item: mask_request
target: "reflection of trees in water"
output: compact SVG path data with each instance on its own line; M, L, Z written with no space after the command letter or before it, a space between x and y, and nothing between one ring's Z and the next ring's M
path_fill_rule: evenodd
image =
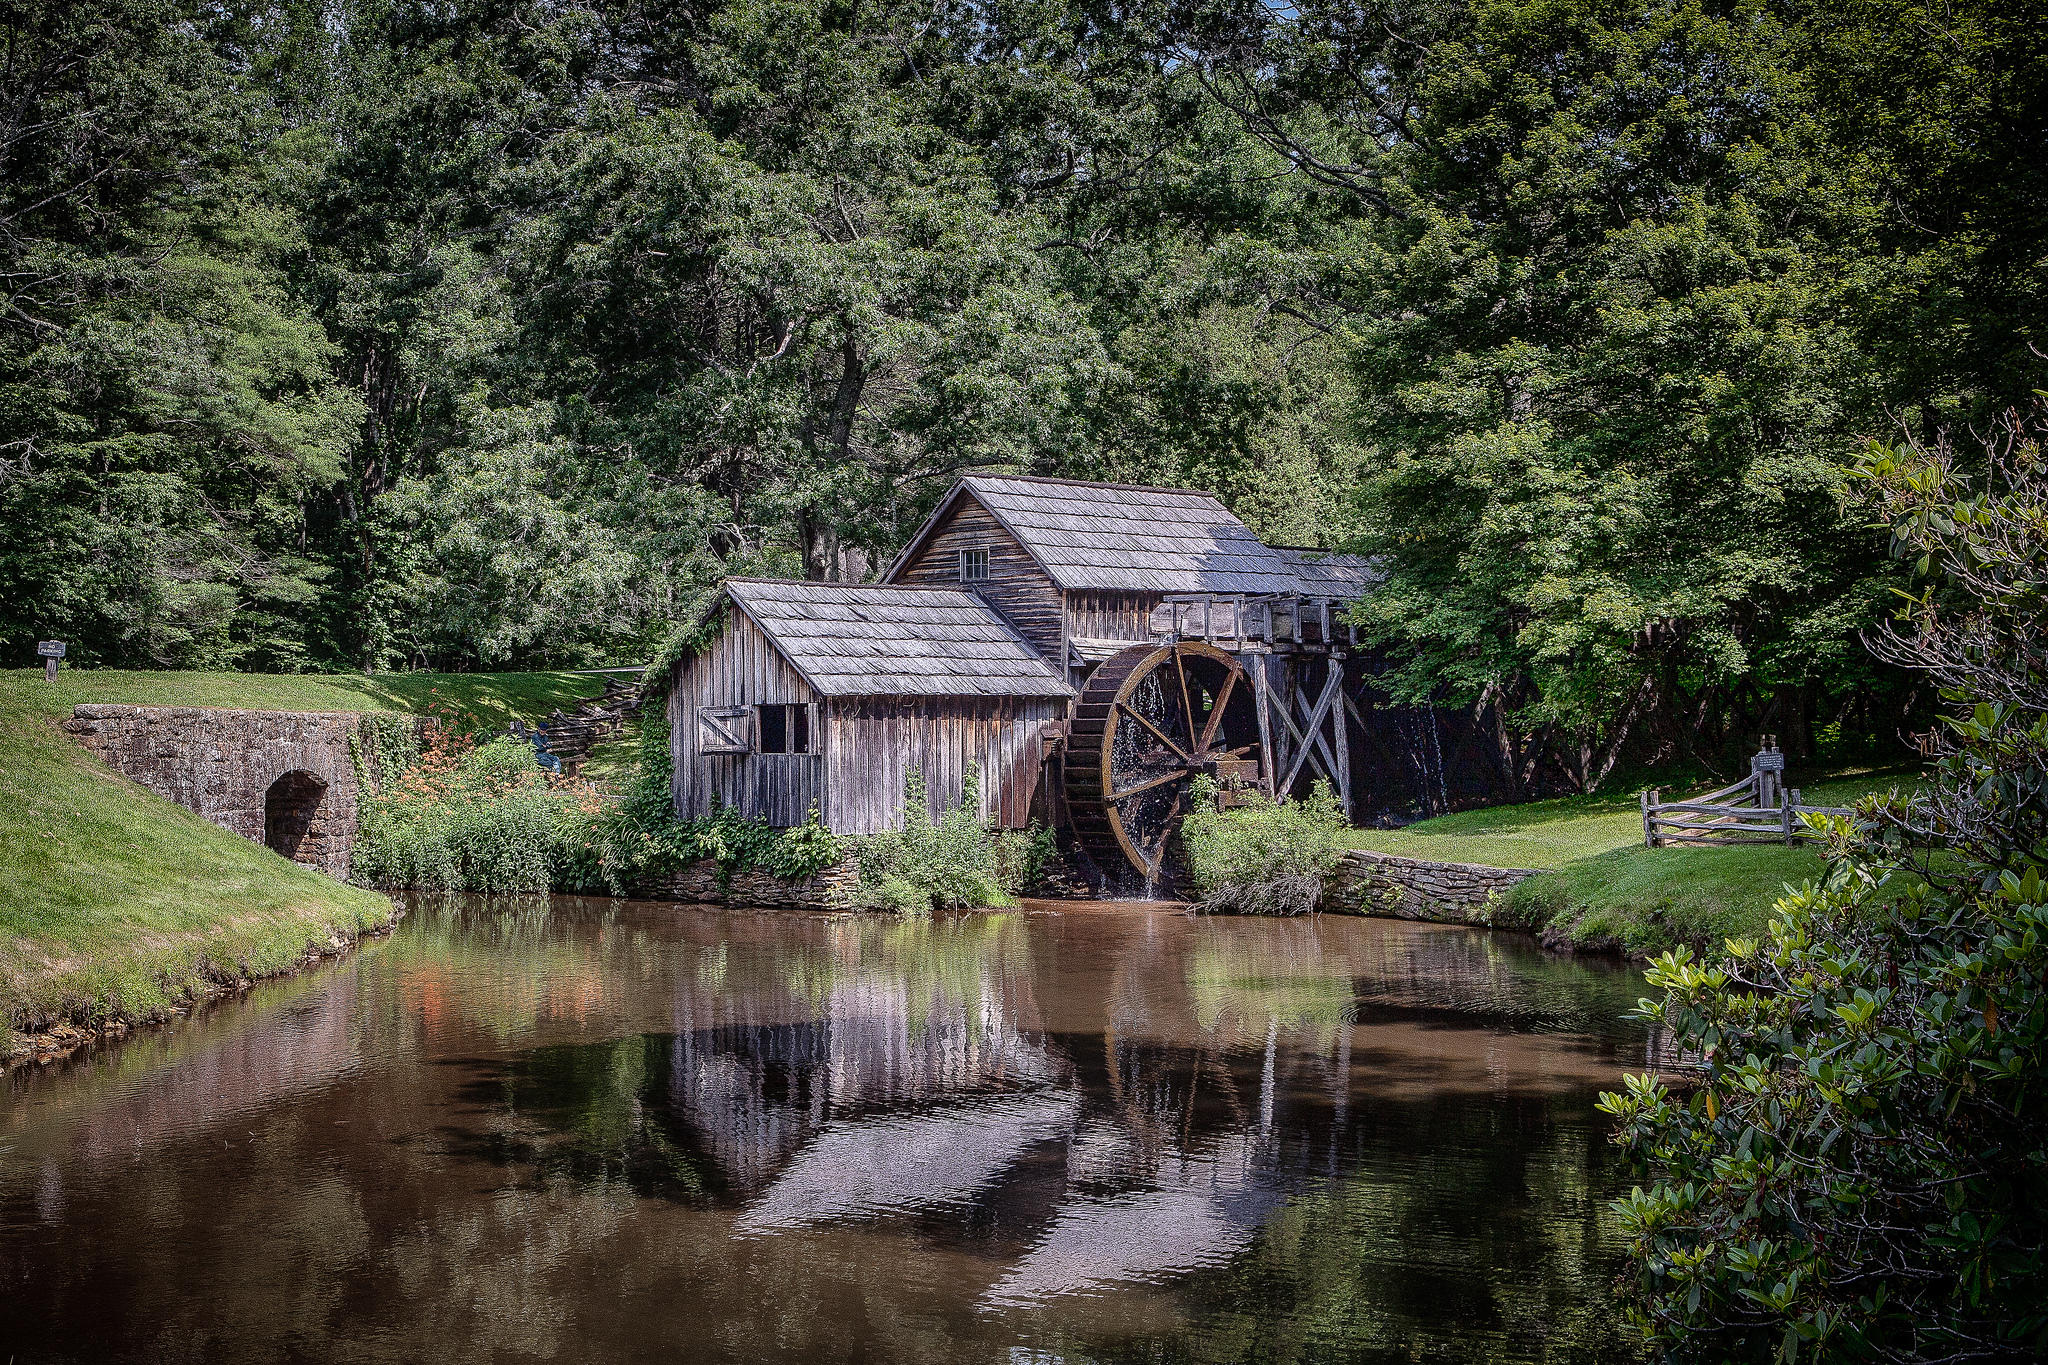
M263 1042L232 1031L162 1072L158 1104L198 1106L216 1092L249 1096L263 1160L219 1159L222 1176L178 1165L163 1142L128 1205L205 1244L204 1264L254 1265L202 1310L258 1341L286 1322L309 1343L335 1339L340 1311L274 1273L340 1281L374 1263L376 1316L396 1333L587 1356L639 1348L590 1289L621 1267L690 1284L693 1331L734 1342L757 1330L824 1357L853 1341L875 1358L993 1357L1021 1338L1085 1358L1473 1358L1517 1354L1593 1359L1613 1343L1600 1311L1614 1243L1601 1211L1611 1167L1586 1086L1530 1075L1560 1056L1600 1060L1578 1037L1544 1037L1635 984L1472 934L1350 924L1117 917L1097 931L1019 916L885 920L564 911L493 914L426 908L364 961L366 984L253 1015ZM1135 1284L1170 1288L1102 1301L1105 1323L1145 1313L1170 1342L1083 1327L1092 1293ZM158 1281L116 1274L117 1291L138 1323L169 1312ZM91 1227L66 1225L53 1275L87 1283ZM324 1094L303 1082L286 1105L264 1081L291 1068L354 1078ZM623 1028L627 1036L511 1051L476 1039L590 1038ZM1360 1003L1429 1020L1350 1023ZM366 1037L386 1070L360 1071ZM328 1236L334 1256L293 1251ZM929 1312L935 1284L958 1297Z
M1196 1021L1205 1033L1263 1039L1274 1028L1300 1032L1317 1047L1328 1046L1351 1020L1354 972L1347 956L1326 950L1314 920L1249 925L1210 920L1200 924L1186 953L1183 973Z
M1332 1174L1283 1153L1272 1176L1285 1197L1274 1201L1236 1256L1184 1279L1178 1291L1186 1325L1175 1355L1198 1360L1281 1359L1626 1361L1637 1358L1609 1298L1624 1242L1605 1204L1614 1191L1605 1134L1578 1105L1528 1099L1493 1106L1484 1102L1378 1104L1357 1096L1358 1119L1336 1137L1347 1158ZM1047 1347L1101 1362L1157 1360L1156 1348L1113 1332L1056 1333Z
M1425 1010L1487 1026L1525 1032L1581 1032L1596 1035L1637 1034L1624 1018L1643 988L1641 974L1608 964L1539 951L1517 936L1420 925L1411 933L1376 935L1354 950L1360 1012Z
M383 947L384 964L395 977L401 1007L433 1036L449 1033L458 1025L472 1026L501 1041L521 1036L545 1020L585 1024L614 998L621 981L632 976L628 959L646 947L614 931L608 919L566 918L555 914L548 896L537 894L486 898L458 893L408 895L405 929Z
M791 991L814 1006L828 1010L831 992L845 982L899 982L912 1027L921 1027L926 1011L935 1006L979 1010L985 999L999 1008L1015 982L1029 982L1028 942L1020 914L1006 913L929 918L848 917L829 922L823 950L790 953L787 971Z

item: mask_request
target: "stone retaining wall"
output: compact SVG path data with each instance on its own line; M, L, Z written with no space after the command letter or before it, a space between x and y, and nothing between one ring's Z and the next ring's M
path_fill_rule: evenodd
M1325 910L1457 924L1494 924L1494 910L1509 889L1539 871L1472 864L1433 862L1392 856L1363 850L1347 851L1326 893Z
M77 706L64 728L108 767L221 827L259 843L266 843L266 810L269 806L271 844L287 857L346 879L358 821L357 786L349 743L362 719L355 712L295 712L89 704Z
M736 871L727 882L722 882L716 860L699 860L671 875L646 880L627 887L626 894L632 898L704 904L785 909L834 909L833 892L854 879L855 869L851 859L814 877L788 881L756 868Z
M745 907L824 910L840 908L835 895L853 882L857 875L856 863L850 855L838 865L808 879L786 880L761 870L737 870L727 883L721 883L717 862L702 859L669 876L647 879L626 888L630 898ZM1063 853L1054 855L1035 886L1026 889L1026 896L1087 899L1091 894L1087 883Z

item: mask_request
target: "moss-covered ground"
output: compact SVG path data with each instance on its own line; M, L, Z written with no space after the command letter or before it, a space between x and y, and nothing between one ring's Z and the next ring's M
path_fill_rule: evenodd
M63 1021L88 1025L154 1018L222 979L272 974L390 920L392 904L382 896L336 882L213 825L105 769L56 726L77 703L94 702L318 710L449 711L470 724L497 725L514 716L532 718L602 689L598 680L570 673L337 676L65 671L51 687L40 670L0 671L0 1054L8 1036Z
M1358 830L1354 845L1407 858L1541 869L1543 874L1519 884L1492 916L1495 924L1538 930L1581 947L1618 947L1633 954L1652 953L1675 944L1716 945L1727 937L1761 932L1784 889L1820 875L1823 861L1811 846L1747 845L1645 848L1637 793L1631 790L1461 812L1395 830ZM1807 804L1845 806L1869 792L1915 782L1909 770L1845 772L1801 784Z

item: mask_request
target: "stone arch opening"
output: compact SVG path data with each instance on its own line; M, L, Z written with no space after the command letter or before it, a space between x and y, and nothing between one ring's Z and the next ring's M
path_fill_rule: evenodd
M327 782L310 772L295 770L278 777L266 790L264 802L264 842L269 848L294 861L315 861L316 850L308 846L308 840L328 789Z

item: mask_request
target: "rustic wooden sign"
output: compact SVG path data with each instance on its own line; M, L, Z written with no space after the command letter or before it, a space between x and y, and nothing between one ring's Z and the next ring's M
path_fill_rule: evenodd
M36 654L44 660L46 681L55 683L59 662L65 655L66 649L65 642L58 640L38 641Z

